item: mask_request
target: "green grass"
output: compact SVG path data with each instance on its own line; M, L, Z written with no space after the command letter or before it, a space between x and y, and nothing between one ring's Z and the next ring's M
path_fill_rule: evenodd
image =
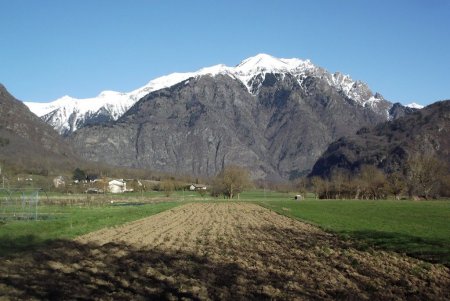
M426 260L445 264L450 267L450 201L423 201L419 202L407 201L367 201L345 200L325 200L283 201L261 201L260 204L279 213L317 225L325 230L337 233L342 236L354 239L359 242L360 247L372 247L395 251Z
M292 198L294 194L292 193L286 193L278 192L267 190L266 191L262 190L254 190L250 191L246 191L241 193L240 196L240 200L253 201L259 200L264 201L270 201L272 200L276 201L293 199Z
M174 207L180 204L179 202L162 202L152 204L119 206L115 205L98 207L82 207L41 206L39 209L40 216L47 216L49 219L33 221L8 221L4 222L0 221L0 257L18 252L34 249L53 240L62 239L70 239L80 235L106 227L114 226L155 214Z

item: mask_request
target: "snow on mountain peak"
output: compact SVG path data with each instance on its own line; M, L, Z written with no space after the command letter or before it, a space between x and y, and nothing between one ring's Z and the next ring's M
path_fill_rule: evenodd
M420 109L424 108L424 106L416 103L415 102L405 105L407 107L416 109Z
M125 94L127 93L115 92L117 91L112 91L106 90L108 91L103 91L97 96L102 98L111 97L115 97L120 96Z
M219 64L212 66L203 68L196 72L198 75L204 75L208 74L215 75L227 72L231 69L230 68L223 64Z
M267 54L257 54L257 55L246 59L236 66L237 69L241 69L252 70L259 68L281 69L286 68L286 63L279 59L274 57Z
M302 69L303 70L311 68L315 66L308 60L302 60L294 58L290 59L276 58L270 55L262 53L244 60L234 68L237 73L246 73L262 71L271 72L285 72L298 69Z
M75 130L82 125L84 120L90 116L94 116L108 112L114 120L118 118L140 99L151 92L172 86L193 77L208 75L215 76L219 74L223 74L239 80L245 85L250 93L257 94L264 78L267 73L289 73L297 79L298 83L302 86L304 79L310 76L322 78L350 98L364 106L369 100L371 104L376 103L379 99L373 96L372 93L364 83L352 80L348 75L344 75L338 72L332 74L322 68L317 67L308 60L303 60L296 58L287 59L274 57L267 54L261 53L244 60L235 67L231 67L221 64L203 68L195 72L173 73L153 79L144 86L128 93L112 91L103 91L97 97L81 99L73 98L67 95L49 103L39 103L25 102L31 111L51 124L62 133L67 133Z

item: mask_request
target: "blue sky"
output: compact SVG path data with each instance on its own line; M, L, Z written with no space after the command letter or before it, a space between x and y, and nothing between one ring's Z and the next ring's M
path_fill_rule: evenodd
M363 0L269 1L263 0L229 1L169 1L71 0L59 1L0 0L0 81L18 99L30 101L50 101L65 95L81 98L97 96L103 89L127 92L139 87L156 77L174 72L194 71L202 67L223 63L231 66L258 53L267 53L277 57L310 59L314 63L332 72L339 71L368 83L374 92L378 91L389 100L406 104L413 101L423 104L450 98L450 1L444 0L390 0L367 1Z

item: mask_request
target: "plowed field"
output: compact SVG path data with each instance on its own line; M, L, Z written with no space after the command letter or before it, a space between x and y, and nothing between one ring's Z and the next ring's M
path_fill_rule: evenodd
M355 248L352 242L344 241L315 227L283 216L254 204L234 203L202 204L198 203L185 205L162 213L115 228L106 229L85 235L73 241L61 241L48 248L24 257L10 259L0 265L0 296L15 299L134 299L175 299L213 300L277 299L284 300L321 299L384 300L402 299L417 300L437 300L450 299L450 272L445 266L431 264L394 253L379 251L362 251Z

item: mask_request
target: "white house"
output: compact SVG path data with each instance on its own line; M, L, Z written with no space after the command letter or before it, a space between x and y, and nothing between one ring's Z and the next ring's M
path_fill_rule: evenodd
M65 181L64 177L60 176L58 176L53 179L53 184L55 188L62 187L66 186L65 185Z
M111 193L122 193L126 191L126 182L122 179L115 179L108 182L108 188Z
M191 184L189 188L189 190L193 191L200 190L205 190L207 189L206 185L198 184Z

